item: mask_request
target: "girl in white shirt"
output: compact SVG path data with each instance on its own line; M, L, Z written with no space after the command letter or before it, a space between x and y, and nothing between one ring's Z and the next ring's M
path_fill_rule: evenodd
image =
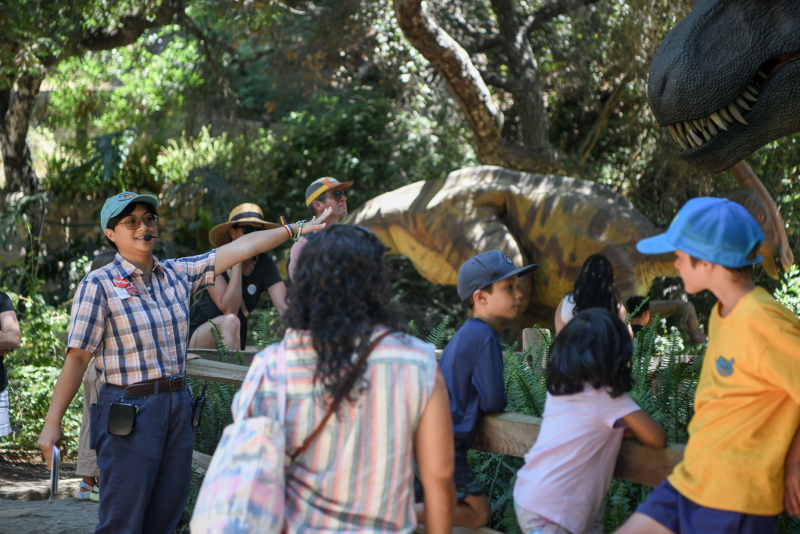
M554 320L557 335L569 321L581 311L591 308L603 308L618 316L624 322L628 313L616 288L614 270L610 261L603 254L593 254L587 258L582 266L580 273L572 291L563 298L557 307ZM633 338L633 331L628 324L629 333Z
M514 489L515 509L521 529L527 534L567 534L602 533L603 503L611 481L616 460L626 428L648 446L663 448L666 442L666 432L636 404L628 394L633 384L631 369L632 341L624 322L604 308L591 308L577 314L556 337L547 360L547 396L541 429L535 444L525 457L525 464L518 473Z

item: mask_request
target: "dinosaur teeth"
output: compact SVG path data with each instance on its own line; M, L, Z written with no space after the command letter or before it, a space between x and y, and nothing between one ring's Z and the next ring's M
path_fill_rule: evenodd
M746 110L750 110L751 109L744 99L740 96L735 99L736 104L740 107Z
M734 118L742 124L747 125L747 123L744 119L740 111L735 103L730 103L727 107L728 110Z
M723 130L727 130L727 123L717 112L713 113L709 116L716 125Z
M748 125L742 114L746 111L750 111L752 103L757 103L758 88L765 82L757 77L768 78L760 69L755 78L748 83L744 90L730 103L717 111L705 117L688 121L679 122L669 126L670 133L683 150L699 147L724 131L736 121L744 125Z
M751 102L757 102L757 98L753 95L747 90L746 90L742 92L741 97Z

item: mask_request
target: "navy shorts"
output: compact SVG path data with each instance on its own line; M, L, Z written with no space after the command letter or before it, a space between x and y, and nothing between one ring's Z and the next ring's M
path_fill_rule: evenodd
M777 516L754 515L709 508L697 504L681 495L668 481L664 481L661 485L654 489L648 496L645 502L639 505L637 512L645 515L653 519L676 534L761 534L774 532L777 521Z
M457 502L463 502L467 496L472 495L477 496L484 495L483 487L465 459L462 459L456 454L455 463L455 467L454 480L457 498Z

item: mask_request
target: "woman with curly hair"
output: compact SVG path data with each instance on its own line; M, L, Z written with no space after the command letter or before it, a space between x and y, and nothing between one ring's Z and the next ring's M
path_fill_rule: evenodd
M610 261L603 254L593 254L585 260L573 290L562 299L555 312L555 329L557 335L571 319L582 311L591 308L604 308L624 321L627 317L627 311L615 286L614 270ZM627 324L627 328L633 338L631 327Z
M332 532L412 532L415 527L413 469L415 450L425 494L425 506L438 513L426 521L426 532L450 533L455 504L453 438L447 390L436 363L433 346L401 332L405 329L391 303L390 283L384 261L385 247L370 231L360 227L339 224L324 231L324 238L311 241L303 248L288 296L287 329L284 341L259 354L250 369L258 369L260 358L267 358L265 374L246 377L243 391L252 380L260 382L250 409L253 417L266 415L278 420L276 368L282 353L286 363L286 454L292 457L310 436L315 436L309 447L293 460L286 477L285 530L290 533L299 531ZM235 399L234 414L241 409ZM333 405L333 416L325 420Z

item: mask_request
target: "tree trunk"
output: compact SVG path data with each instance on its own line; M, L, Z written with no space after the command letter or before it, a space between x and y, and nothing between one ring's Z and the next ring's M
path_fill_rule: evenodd
M511 89L514 102L520 112L523 144L527 147L545 149L550 147L548 132L548 121L544 105L541 82L537 63L529 41L527 27L517 11L513 0L492 0L492 6L497 18L502 49L508 60L507 65L515 82Z
M2 151L7 193L22 193L28 197L40 193L40 184L32 165L32 157L27 137L32 112L43 79L30 76L19 76L13 86L0 92L0 147ZM19 291L23 296L29 296L36 286L35 279L38 272L38 266L41 253L41 241L47 205L46 201L42 200L31 205L27 212L29 219L29 231L24 270L28 275L21 280Z
M16 91L12 88L0 91L0 149L2 150L7 192L21 192L28 196L39 192L39 181L32 167L32 159L30 149L27 143L27 135L31 116L42 80L38 78L29 76L20 76L15 83Z

